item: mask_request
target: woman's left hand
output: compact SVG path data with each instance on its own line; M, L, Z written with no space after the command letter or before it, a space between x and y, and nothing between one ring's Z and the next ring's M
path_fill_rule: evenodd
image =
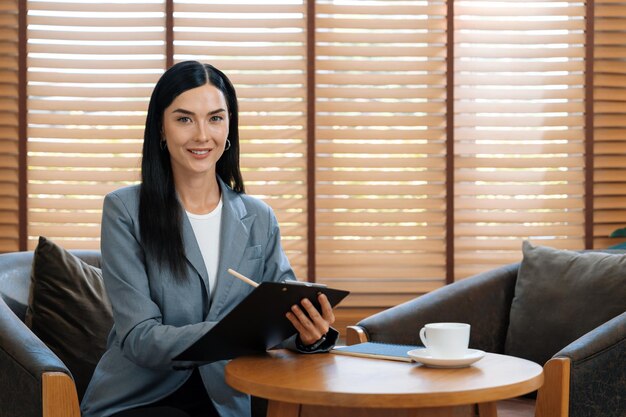
M323 293L317 297L321 307L321 314L308 299L303 299L299 305L293 305L290 312L286 314L287 317L299 333L300 342L305 346L313 344L327 334L331 325L335 322L335 317L331 306L327 298Z

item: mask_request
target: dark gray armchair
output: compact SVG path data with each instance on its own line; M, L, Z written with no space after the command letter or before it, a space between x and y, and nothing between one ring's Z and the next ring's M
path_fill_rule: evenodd
M24 324L29 295L31 267L33 258L33 252L14 252L0 255L0 417L80 417L79 400L71 370ZM86 251L74 251L72 253L91 265L100 266L100 255L98 251Z
M27 315L31 282L31 268L33 261L33 251L0 254L0 417L80 417L79 400L104 347L108 330L90 333L90 335L100 334L93 342L103 349L94 349L89 356L86 352L86 343L74 343L84 362L78 363L60 359L65 352L58 352L59 356L39 338L24 322ZM99 251L75 250L69 252L92 266L100 267L101 259ZM252 397L252 416L265 416L268 402L262 398ZM75 311L62 303L72 303L73 299L54 300L66 311ZM50 329L46 329L46 337L50 336ZM67 339L69 335L63 334L60 338ZM89 320L83 320L80 324L86 324ZM59 249L58 254L64 253ZM104 314L101 321L105 321ZM71 359L70 355L64 356Z
M547 362L543 363L545 376L544 386L538 391L536 403L534 399L520 399L508 404L501 404L504 410L500 415L534 415L540 417L626 417L626 311L615 317L592 329L578 329L581 336L572 342L562 343L560 350L549 352ZM417 329L430 322L464 322L472 324L470 347L496 353L506 353L507 335L520 263L502 267L446 286L418 298L371 316L348 328L347 343L352 344L366 341L418 345ZM562 326L579 326L579 317L572 316ZM520 351L514 355L535 361L534 357L527 357ZM562 288L563 296L567 296L567 288ZM625 276L622 284L626 286Z

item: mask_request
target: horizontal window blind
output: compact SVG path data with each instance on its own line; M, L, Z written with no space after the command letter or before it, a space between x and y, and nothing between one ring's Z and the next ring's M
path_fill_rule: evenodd
M626 227L626 4L622 1L595 1L594 68L594 165L594 247L603 248L625 241L622 239L609 239L608 237L614 230Z
M316 145L316 213L317 281L352 291L351 296L341 304L345 307L385 307L397 304L445 284L445 193L446 23L444 2L398 1L336 1L318 0L316 4Z
M19 250L19 188L18 159L19 139L18 126L19 122L18 85L18 73L19 69L18 58L18 0L5 0L0 5L0 253Z
M446 1L386 0L315 0L315 46L307 44L307 1L174 0L174 61L196 59L216 65L230 76L238 90L241 108L242 168L249 193L264 199L274 208L280 221L284 247L300 279L313 267L318 281L353 291L341 308L351 324L369 312L399 303L445 284L446 234L453 231L456 280L521 258L521 240L562 248L583 249L585 228L585 12L585 2L539 0L534 2L459 0L454 3L454 46L447 45ZM98 248L102 199L105 193L138 180L142 135L148 96L166 65L166 0L25 0L28 10L28 235L31 249L42 234L69 248ZM605 0L595 3L594 66L594 247L603 248L617 242L607 237L612 230L626 225L624 165L626 146L626 48L626 14L623 1ZM0 251L14 250L18 242L18 0L4 0L0 6ZM454 225L446 224L446 142L454 139ZM447 72L446 61L448 50L454 56L454 138L446 137ZM307 265L307 199L315 198L316 265ZM307 166L307 104L315 98L315 166ZM315 97L307 97L307 52L310 45L315 55ZM307 174L315 168L315 196L307 195Z
M240 108L241 165L247 193L262 198L274 209L281 227L282 244L299 279L307 278L307 200L306 179L307 175L306 156L306 60L306 7L302 1L273 0L262 2L219 0L208 2L189 0L174 0L174 61L193 59L212 64L227 74L237 89Z
M540 1L522 4L516 1L461 1L455 2L455 107L454 124L455 146L455 278L459 279L521 258L521 243L522 239L559 248L584 248L584 50L585 6L582 2L562 1Z
M35 246L39 235L47 236L67 248L99 248L102 199L105 194L124 185L133 183L139 180L140 157L147 102L153 86L165 67L164 24L164 0L120 1L116 0L47 1L43 0L28 0L28 7L28 231L30 249Z

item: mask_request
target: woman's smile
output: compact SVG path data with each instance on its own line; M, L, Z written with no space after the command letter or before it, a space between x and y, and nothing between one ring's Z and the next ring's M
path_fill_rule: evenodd
M203 159L209 156L209 154L211 151L211 149L189 149L189 152L197 159Z

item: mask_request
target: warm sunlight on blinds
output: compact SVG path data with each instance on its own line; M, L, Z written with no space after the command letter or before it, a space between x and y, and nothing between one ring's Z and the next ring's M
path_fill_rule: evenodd
M18 178L18 49L18 0L5 0L0 5L0 252L15 251L19 249L19 232L18 197L19 193Z
M442 285L445 281L445 174L446 26L444 2L403 1L399 2L371 1L341 1L318 0L316 5L316 191L317 281L353 292L342 306L376 307L391 306Z
M113 0L86 0L71 2L28 0L28 27L28 149L28 185L29 247L35 247L37 236L44 235L69 248L99 248L102 197L108 192L139 179L139 162L147 101L153 86L165 67L164 48L164 0L119 1Z
M584 50L585 7L582 2L560 1L541 1L522 4L516 1L461 1L455 2L455 222L455 278L459 279L521 258L520 247L522 239L529 238L535 243L560 248L584 249Z
M306 25L305 6L302 1L278 0L259 2L224 0L201 2L194 0L174 0L174 61L194 59L213 64L227 74L237 89L240 107L241 166L247 193L262 198L273 207L280 223L283 246L299 279L307 279L306 146L306 73Z
M615 230L626 226L626 53L626 4L622 1L595 1L594 93L594 144L595 148L594 205L594 247L607 247L618 243L606 238Z
M586 245L601 249L624 240L607 238L612 231L626 225L626 9L624 0L596 1L593 16L587 14L590 5L580 1L456 0L452 5L444 0L271 0L23 0L4 0L0 5L0 235L0 251L15 250L20 235L18 201L18 145L28 146L28 198L27 205L29 248L33 248L38 235L46 235L66 248L98 248L102 197L107 192L138 180L142 135L148 96L168 62L195 59L213 64L225 71L237 86L241 108L242 168L248 192L269 202L279 218L285 248L298 276L353 291L341 307L344 321L353 320L444 285L447 278L459 279L521 259L521 240L559 248L584 249ZM18 35L17 5L28 8L27 143L18 142ZM309 238L314 238L315 253L309 254ZM586 171L585 163L593 159L593 171Z

